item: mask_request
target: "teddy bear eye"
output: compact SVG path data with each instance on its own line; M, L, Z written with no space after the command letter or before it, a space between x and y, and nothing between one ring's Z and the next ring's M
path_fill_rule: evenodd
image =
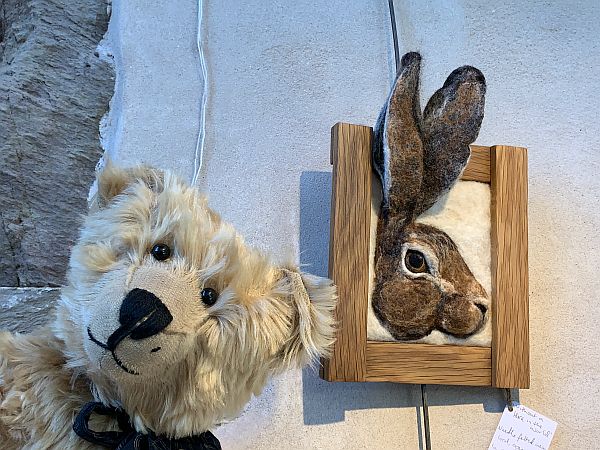
M203 303L208 306L211 306L215 304L217 300L219 295L218 294L214 289L210 288L203 288L200 295Z
M165 244L161 243L159 243L154 245L150 253L151 253L154 258L159 261L163 261L169 258L171 254L171 250L169 246Z
M428 271L427 263L424 256L421 252L414 250L407 250L405 257L405 264L407 269L414 273L423 273Z

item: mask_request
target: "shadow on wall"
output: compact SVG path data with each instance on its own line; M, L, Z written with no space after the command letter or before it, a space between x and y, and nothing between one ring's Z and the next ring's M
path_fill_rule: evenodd
M417 425L420 430L420 417L418 413L421 402L419 386L388 383L334 383L323 381L315 370L305 368L302 375L303 391L303 415L305 425L326 424L345 421L345 411L350 410L385 408L417 408ZM328 276L328 265L330 209L332 176L331 172L314 172L310 171L301 173L300 184L300 264L304 270L320 276ZM485 412L501 412L505 405L502 393L499 389L468 387L440 386L428 386L428 400L430 406L468 404L481 404Z

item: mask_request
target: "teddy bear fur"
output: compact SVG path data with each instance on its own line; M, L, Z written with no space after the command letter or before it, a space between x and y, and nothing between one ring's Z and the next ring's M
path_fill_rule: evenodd
M336 296L332 281L300 272L292 265L279 265L263 253L245 244L242 238L209 207L204 195L172 174L147 167L121 169L108 162L97 178L98 189L71 255L66 285L62 290L53 323L29 335L0 332L0 437L3 448L47 448L76 449L97 448L79 438L72 430L74 418L85 403L93 400L125 410L135 430L178 438L202 433L239 414L252 395L258 395L270 376L291 367L298 367L326 354L334 339L333 312ZM119 310L124 295L133 287L143 287L160 297L172 315L172 322L160 333L144 339L125 338L112 355L92 341L105 342L119 325ZM170 243L172 254L167 261L156 261L149 252L157 242ZM94 416L89 428L99 431L117 429L111 417ZM207 286L220 293L215 305L202 305L198 293Z

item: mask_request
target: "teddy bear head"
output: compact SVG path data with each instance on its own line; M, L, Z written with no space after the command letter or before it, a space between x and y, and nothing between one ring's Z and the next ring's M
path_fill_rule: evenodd
M335 289L329 280L299 272L294 266L277 265L266 255L247 245L236 231L207 206L207 201L198 191L172 174L147 167L120 169L109 162L98 175L97 190L77 243L72 251L67 283L58 307L55 332L65 343L67 362L76 374L89 378L96 401L125 409L135 428L176 437L202 432L238 414L253 394L260 392L269 376L291 366L302 365L326 353L333 341L332 311L335 303Z

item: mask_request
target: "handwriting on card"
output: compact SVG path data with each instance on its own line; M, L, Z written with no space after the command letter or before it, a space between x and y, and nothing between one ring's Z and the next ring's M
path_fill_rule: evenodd
M546 417L522 405L515 405L512 412L505 408L488 450L546 450L549 448L557 426L557 423Z

